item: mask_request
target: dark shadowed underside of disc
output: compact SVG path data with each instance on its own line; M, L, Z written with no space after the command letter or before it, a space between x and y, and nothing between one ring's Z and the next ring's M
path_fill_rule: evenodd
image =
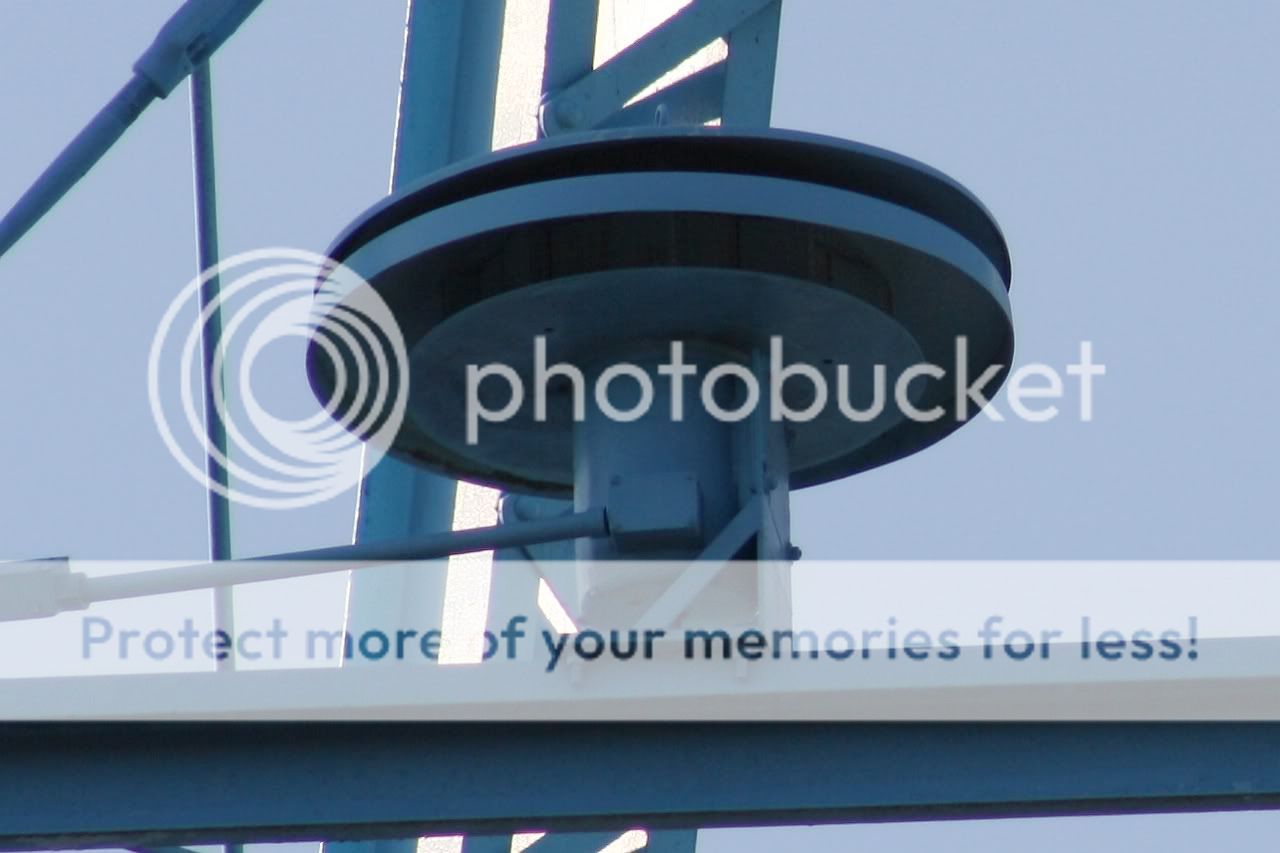
M628 361L628 353L673 340L746 363L779 335L786 363L812 363L836 390L839 365L846 365L854 403L868 401L874 364L886 365L891 411L867 424L850 421L833 402L810 422L792 424L792 487L830 481L908 455L942 438L965 421L956 418L956 369L975 377L992 365L1008 366L1012 350L1008 250L993 219L967 191L936 171L891 153L825 137L782 131L750 132L697 128L583 134L566 141L544 142L460 164L384 200L358 219L337 241L329 254L364 277L390 305L409 347L409 406L391 452L456 477L524 491L566 495L573 483L569 394L552 395L546 422L534 420L531 399L506 423L485 424L475 445L465 441L466 366L509 364L532 391L534 339L545 338L548 362ZM943 417L925 424L903 418L892 404L893 380L920 360L938 365L947 377L913 381L917 408L942 407ZM322 401L333 397L333 362L314 345L307 356L311 382ZM989 397L1007 374L1003 366L982 389ZM787 402L803 406L806 392L795 382ZM967 363L956 365L956 337L966 340Z

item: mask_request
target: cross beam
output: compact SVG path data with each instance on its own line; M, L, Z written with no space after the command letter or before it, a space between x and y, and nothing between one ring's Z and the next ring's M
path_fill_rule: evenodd
M35 847L156 846L238 841L399 838L459 832L484 834L528 830L601 830L627 826L677 828L1016 816L1251 809L1280 806L1280 726L1261 724L630 724L546 725L391 724L99 725L19 724L4 729L0 741L0 851Z

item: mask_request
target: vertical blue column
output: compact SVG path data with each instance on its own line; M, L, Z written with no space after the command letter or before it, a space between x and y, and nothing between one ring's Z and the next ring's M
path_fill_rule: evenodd
M490 149L505 0L409 0L392 176L393 191L461 158L482 153ZM363 480L356 526L356 541L363 542L401 538L416 533L450 529L457 483L386 456ZM363 571L352 576L348 598L348 628L359 631L364 626L388 630L410 623L417 629L440 625L446 575L442 563L438 571L393 566Z
M505 0L409 0L395 140L391 186L393 192L456 160L486 152L491 145ZM446 530L452 527L456 482L387 456L364 476L356 522L356 542L396 539L419 533ZM375 627L385 631L410 626L420 631L442 623L447 563L442 560L436 568L390 566L353 573L348 590L347 629L356 632ZM418 838L324 845L328 853L416 853Z
M724 95L722 124L728 125L766 127L770 125L782 0L776 0L762 8L735 28L727 37L729 51Z
M550 0L542 90L544 94L559 91L593 71L598 20L598 0Z

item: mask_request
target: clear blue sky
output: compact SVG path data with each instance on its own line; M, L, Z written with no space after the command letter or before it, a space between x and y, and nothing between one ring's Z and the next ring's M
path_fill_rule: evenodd
M1277 400L1280 243L1273 234L1280 179L1275 155L1278 5L1266 2L990 2L955 5L789 0L784 21L773 124L857 139L921 159L962 181L986 203L1004 228L1013 256L1017 362L1067 363L1086 339L1109 371L1098 383L1095 422L976 423L920 455L848 481L796 494L793 537L810 558L1274 558ZM67 554L86 558L200 558L205 550L204 494L169 458L150 420L143 377L152 332L171 296L195 271L186 87L150 110L100 166L0 264L0 387L5 395L0 445L0 559ZM268 0L214 63L223 254L279 244L322 251L347 222L386 190L403 22L403 0ZM7 207L116 88L174 2L87 3L82 0L2 0L0 15L0 207ZM993 850L1078 848L1121 826L1103 845L1174 850L1245 846L1275 820L1231 815L1212 819L1146 818L1054 822L1086 829L983 830L973 825L814 831L809 850L894 845L923 851L951 842ZM348 540L351 498L292 514L237 512L237 548L241 554L284 551ZM841 591L820 588L797 572L796 606L816 621L837 612ZM342 583L329 579L299 584L292 596L333 610ZM703 849L749 849L753 841L718 842L707 832ZM755 832L755 850L791 846Z

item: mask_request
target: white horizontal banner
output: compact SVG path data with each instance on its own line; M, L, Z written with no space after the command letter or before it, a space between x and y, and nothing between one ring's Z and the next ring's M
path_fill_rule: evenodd
M257 592L228 631L214 629L207 589L146 596L147 583L166 588L166 564L72 563L92 590L130 590L130 600L107 601L50 617L0 622L0 716L7 718L103 718L744 719L1061 719L1280 717L1280 562L959 562L802 561L791 566L793 604L790 621L776 601L726 600L745 591L775 589L761 578L785 576L786 566L694 564L712 576L666 625L618 616L618 624L593 623L575 614L598 590L564 590L566 577L598 585L637 614L689 569L688 564L643 562L597 565L586 575L564 566L541 564L545 577L560 579L559 601L530 602L527 610L489 613L487 625L345 624L341 607L302 592L305 575L349 572L351 567L329 562L290 565L292 579L242 585ZM217 659L234 658L238 671L214 673ZM494 578L528 566L499 560ZM127 584L96 585L95 578L134 576ZM420 565L424 573L444 570L438 560ZM622 606L585 613L625 614ZM665 578L654 593L650 579Z

